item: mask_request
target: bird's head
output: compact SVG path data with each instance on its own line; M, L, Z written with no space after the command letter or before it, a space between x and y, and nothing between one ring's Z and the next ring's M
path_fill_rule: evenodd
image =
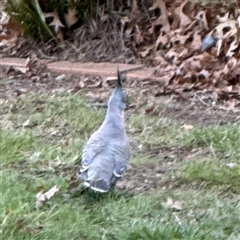
M125 80L125 77L120 74L119 69L118 72L118 78L117 80L118 84L116 88L111 95L108 105L114 107L116 106L117 107L121 110L124 110L126 107L126 95L123 90L122 87L122 81Z

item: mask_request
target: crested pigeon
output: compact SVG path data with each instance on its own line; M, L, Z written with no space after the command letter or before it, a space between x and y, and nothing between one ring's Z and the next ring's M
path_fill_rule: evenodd
M82 152L82 167L80 170L84 185L98 192L108 192L110 188L116 184L117 180L123 176L127 167L130 157L130 146L129 139L126 134L125 128L124 111L126 107L126 96L122 88L122 82L120 73L118 70L118 85L111 95L109 100L106 114L103 122L99 129L92 134Z

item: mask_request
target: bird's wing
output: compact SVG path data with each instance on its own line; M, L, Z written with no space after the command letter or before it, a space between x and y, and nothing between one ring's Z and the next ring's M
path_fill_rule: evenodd
M82 159L81 164L82 162L82 169L79 171L83 172L87 170L89 166L94 160L95 157L103 151L106 146L104 139L97 134L93 134L88 141L86 145L83 150L82 155Z
M117 178L122 177L122 176L125 172L127 168L128 163L130 159L130 146L128 138L127 138L122 142L120 143L115 145L114 148L114 153L115 167L113 173Z

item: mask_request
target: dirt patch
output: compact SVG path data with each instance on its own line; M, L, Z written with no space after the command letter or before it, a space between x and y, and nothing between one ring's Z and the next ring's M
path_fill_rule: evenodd
M176 120L180 122L192 124L198 124L206 126L216 124L222 125L226 124L230 122L236 122L237 118L239 112L225 111L221 108L226 106L225 101L216 102L212 97L212 93L208 93L198 92L200 93L191 94L188 99L182 99L177 97L172 100L171 104L169 104L163 112L163 115Z
M143 89L142 82L133 78L127 81L124 86L128 96L132 99L129 108L134 108L141 109L148 114L170 118L185 123L205 125L218 124L225 124L239 120L240 106L240 96L235 94L234 97L234 106L229 106L229 100L232 96L230 94L220 99L220 100L215 97L216 93L209 91L188 92L181 95L168 95L164 94L156 96L156 86L146 86ZM36 93L40 94L45 93L53 94L58 93L75 93L77 92L86 94L90 101L102 103L106 103L109 95L110 90L114 85L111 80L104 85L101 84L101 78L97 76L87 76L72 74L58 74L44 71L38 76L34 76L28 77L20 71L11 68L1 67L2 77L0 84L1 84L1 91L0 89L1 98L6 99L13 97L17 97L23 94L31 93Z
M172 159L166 152L160 152L158 155L150 159L149 158L149 163L143 165L131 164L123 178L119 180L117 184L117 188L127 190L136 194L139 194L148 191L159 189L164 189L170 185L175 176L174 177L173 167L175 163L179 160L177 155L172 155Z

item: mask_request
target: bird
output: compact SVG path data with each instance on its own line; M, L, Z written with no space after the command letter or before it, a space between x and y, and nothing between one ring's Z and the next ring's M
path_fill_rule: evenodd
M130 141L126 133L125 124L124 111L126 107L126 95L123 90L122 85L122 81L124 77L120 74L119 70L117 70L117 86L111 95L108 102L107 111L103 122L99 129L92 134L83 149L82 154L81 166L80 171L84 186L93 190L93 191L105 193L115 186L117 182L124 174L127 168L130 158Z

